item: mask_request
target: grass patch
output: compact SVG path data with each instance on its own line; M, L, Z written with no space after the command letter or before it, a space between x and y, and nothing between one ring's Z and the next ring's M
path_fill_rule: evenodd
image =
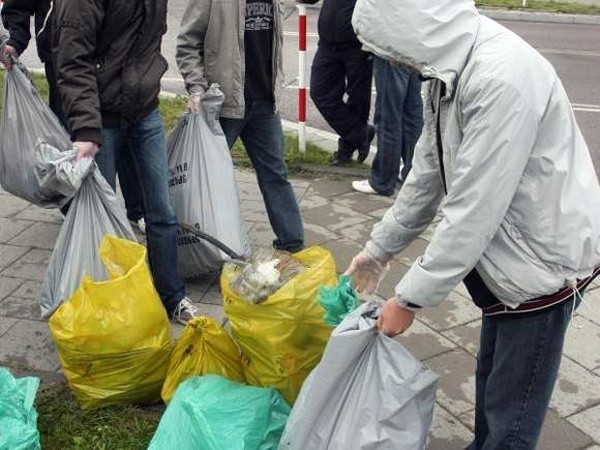
M476 3L477 7L499 8L503 9L516 10L551 12L571 14L588 14L593 15L600 14L600 6L596 5L590 5L579 3L568 3L544 0L527 0L525 8L522 5L522 0L478 0Z
M41 436L41 442L43 450L61 450L65 449L82 450L126 450L147 449L163 412L163 408L144 408L132 406L118 406L89 411L82 411L66 385L49 388L39 393L36 403L38 414L38 426Z

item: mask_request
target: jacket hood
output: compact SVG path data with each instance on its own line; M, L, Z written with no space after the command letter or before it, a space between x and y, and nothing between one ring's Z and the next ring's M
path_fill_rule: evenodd
M355 7L352 23L359 40L367 50L383 58L409 66L419 71L424 77L441 79L446 85L448 94L453 91L455 81L462 71L472 48L480 25L479 14L472 0L438 0L434 1L412 0L358 0Z

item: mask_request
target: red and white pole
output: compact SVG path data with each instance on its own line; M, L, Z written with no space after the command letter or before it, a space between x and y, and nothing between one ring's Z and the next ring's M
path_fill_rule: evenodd
M306 51L307 33L306 10L306 5L304 4L297 5L299 13L299 81L298 98L299 102L298 107L298 126L299 150L303 153L306 149L306 66Z

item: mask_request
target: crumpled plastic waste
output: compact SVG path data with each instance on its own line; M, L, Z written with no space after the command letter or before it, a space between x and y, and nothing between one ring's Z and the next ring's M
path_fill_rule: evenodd
M339 279L338 285L333 287L325 286L320 287L318 294L317 301L325 309L324 319L325 323L333 327L339 325L346 316L360 306L360 301L352 285L350 276L342 275Z
M291 279L307 269L289 253L284 251L273 249L258 249L251 257L250 262L234 261L226 263L223 272L227 277L232 289L246 301L250 303L260 303Z

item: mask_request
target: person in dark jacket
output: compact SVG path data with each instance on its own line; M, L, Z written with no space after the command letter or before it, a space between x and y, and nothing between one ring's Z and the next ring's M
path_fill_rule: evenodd
M169 176L165 132L158 108L158 98L161 78L167 68L166 60L160 53L162 37L166 30L166 0L57 0L55 4L52 38L52 56L55 63L60 96L74 141L74 147L79 150L79 156L94 156L101 173L114 189L116 182L116 163L120 154L130 152L134 165L135 180L141 192L146 212L148 255L155 286L172 320L184 323L195 315L196 309L186 296L184 283L177 273L177 220L169 193Z
M30 25L31 16L34 16L37 51L39 58L44 65L49 87L49 106L63 124L65 120L60 104L51 56L50 39L51 28L50 19L52 2L48 0L5 0L1 10L2 21L5 28L9 33L9 38L0 57L7 70L11 70L12 64L10 56L16 59L25 51L31 38Z
M15 60L23 53L28 46L31 38L30 27L30 22L32 15L34 19L37 51L39 58L44 64L46 77L49 88L49 106L63 125L67 127L66 119L60 103L53 62L51 56L51 35L53 3L49 0L5 0L1 10L2 23L9 33L9 38L0 57L7 70L11 70L12 66L11 55ZM135 175L132 171L133 165L128 152L124 152L118 162L119 181L123 191L127 193L124 197L128 218L139 227L141 231L145 231L144 209L141 194L134 183L129 180L135 180ZM67 208L62 212L66 214Z
M374 127L368 124L371 95L372 73L372 54L362 51L361 46L352 28L351 20L356 0L323 0L318 22L319 43L311 68L310 85L310 95L316 107L328 123L339 136L338 149L331 165L346 165L351 159L354 151L358 151L357 161L362 162L368 157L371 142L375 134ZM315 4L319 0L298 0L299 3Z

